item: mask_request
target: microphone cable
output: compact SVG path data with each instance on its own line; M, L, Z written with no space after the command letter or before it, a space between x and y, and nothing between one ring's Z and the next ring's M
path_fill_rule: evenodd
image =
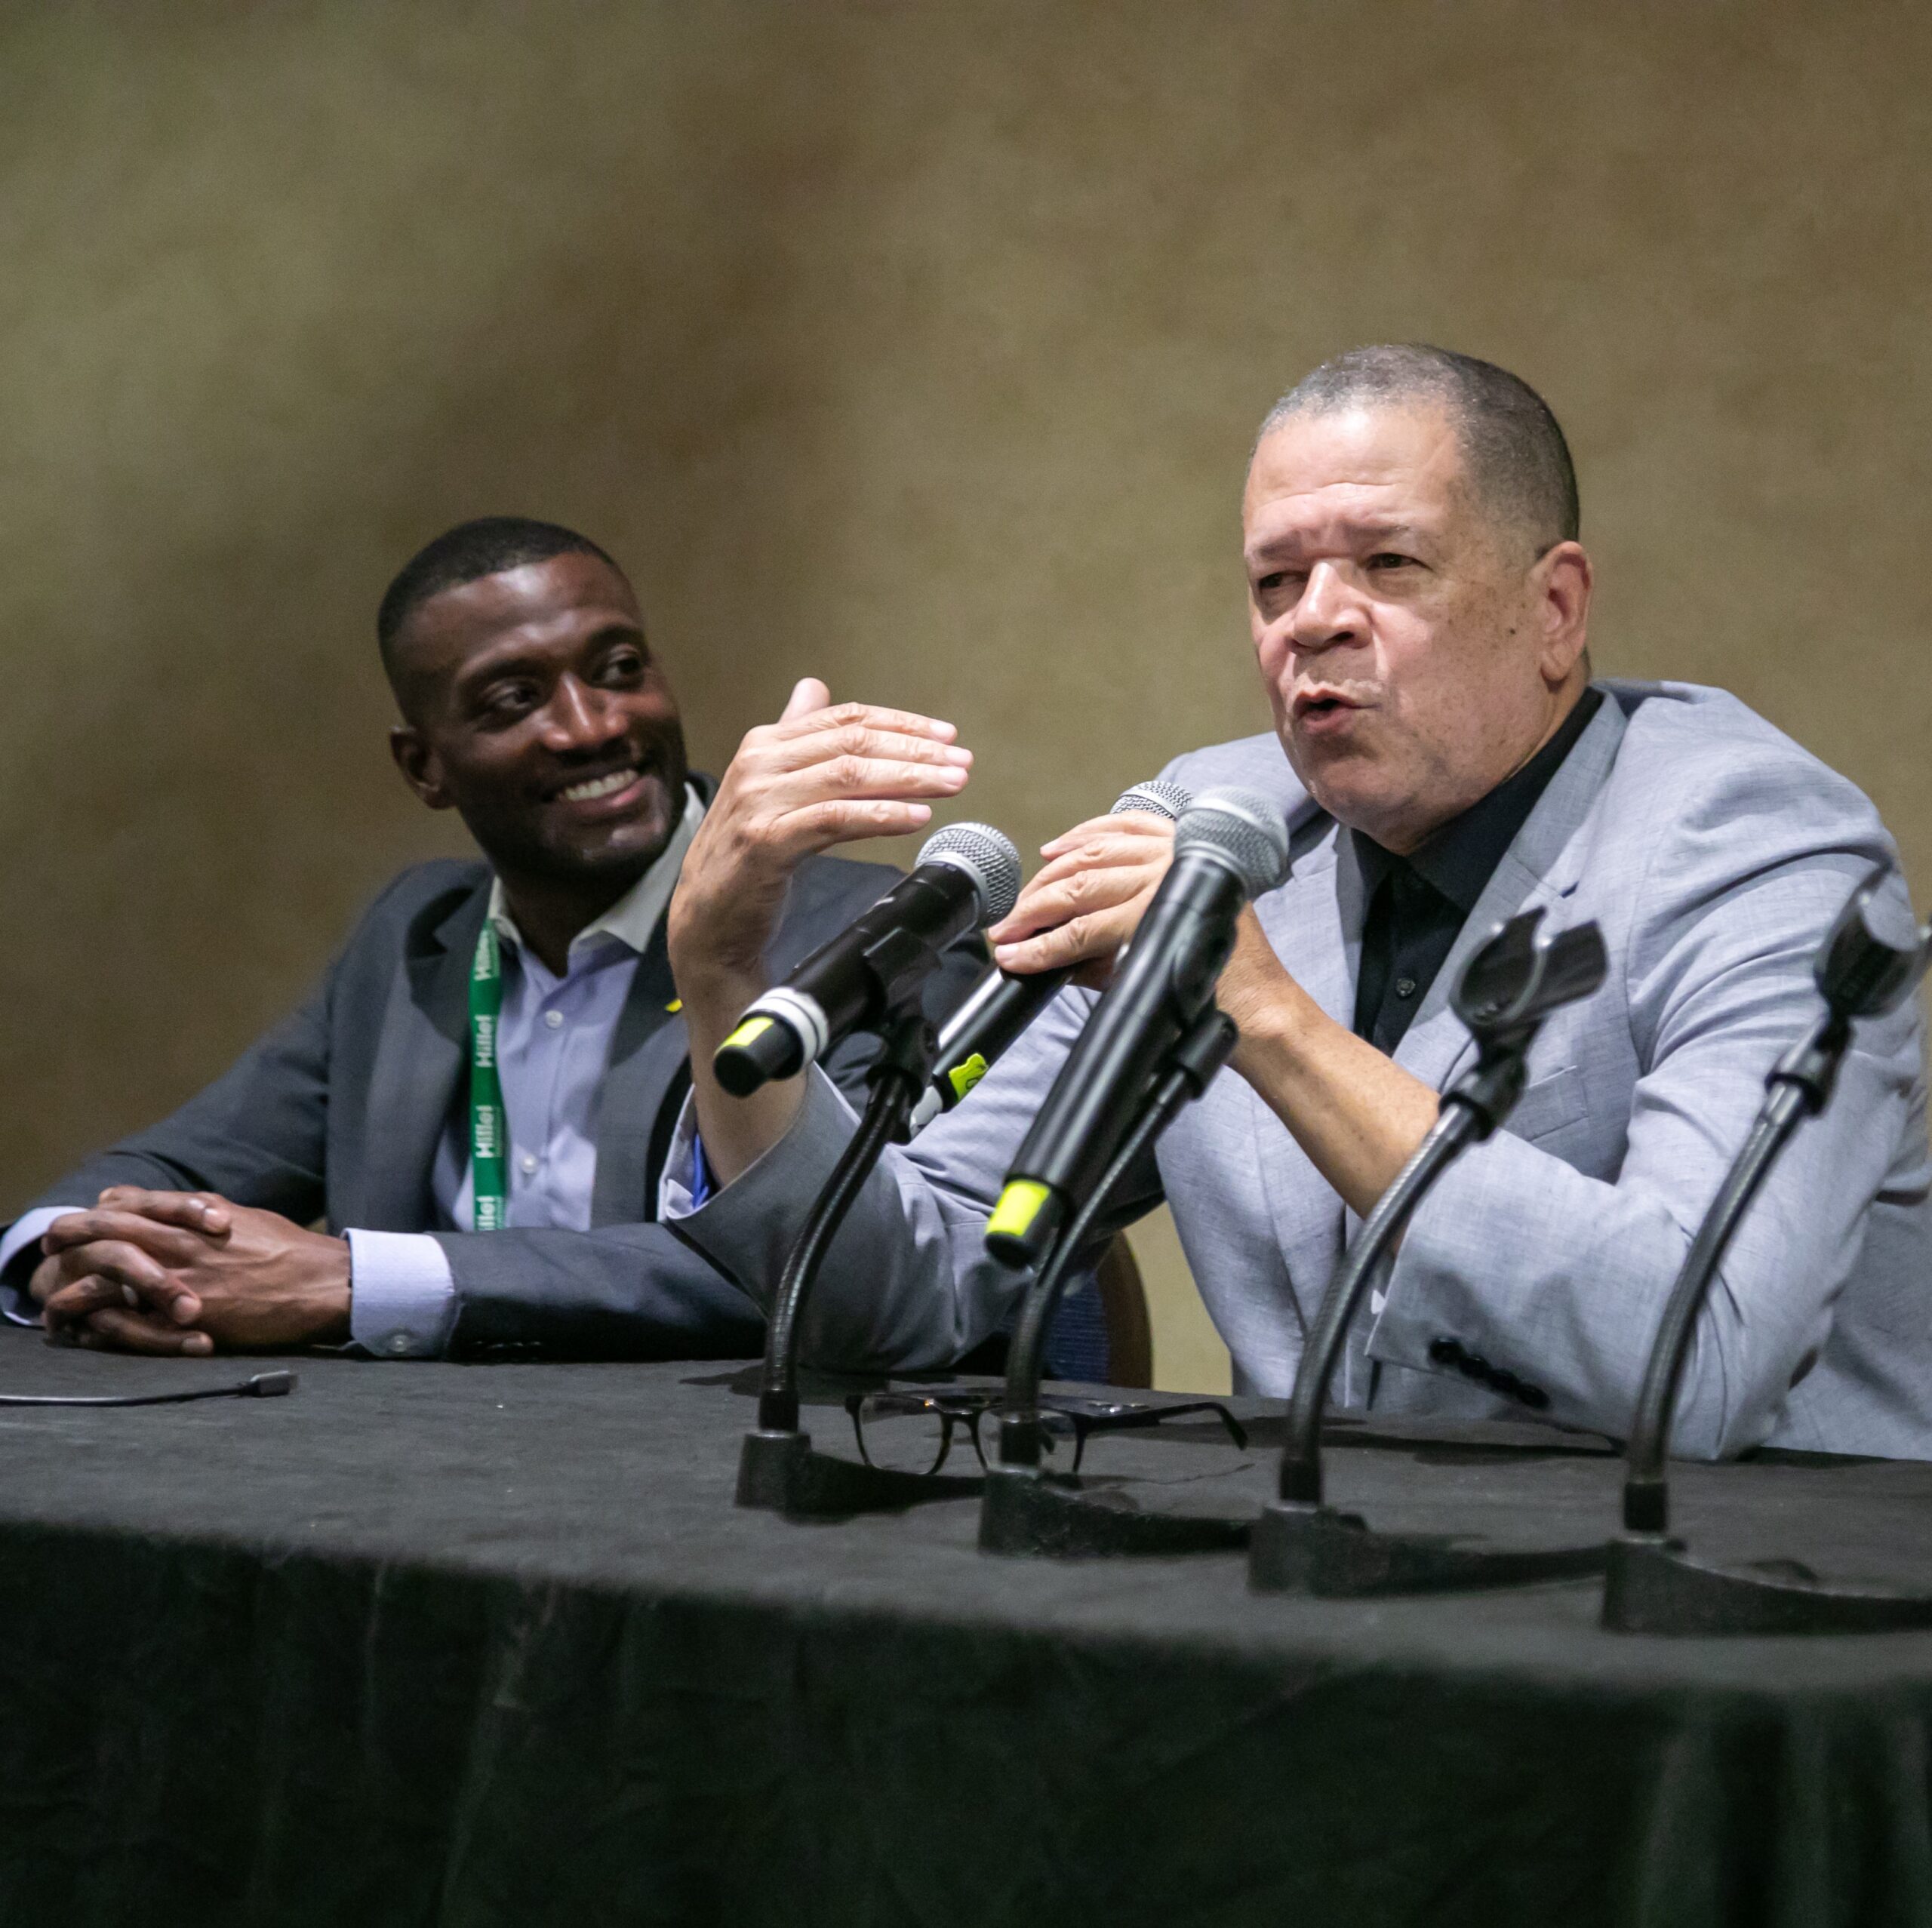
M247 1380L214 1387L152 1394L98 1395L72 1395L0 1394L0 1407L42 1407L74 1408L102 1408L180 1404L223 1398L263 1398L285 1396L294 1391L298 1379L292 1370L281 1369L254 1374Z

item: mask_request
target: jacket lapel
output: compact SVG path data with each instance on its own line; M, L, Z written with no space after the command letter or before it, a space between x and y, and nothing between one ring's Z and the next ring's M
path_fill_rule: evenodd
M601 1094L596 1128L597 1163L592 1204L593 1226L656 1219L654 1152L660 1161L668 1146L669 1127L675 1122L675 1105L666 1106L674 1083L682 1083L687 1049L685 1019L670 1009L677 996L668 960L665 918L660 917L639 961L616 1030Z
M373 1229L420 1230L437 1222L431 1181L436 1151L463 1073L467 1049L469 970L488 901L490 878L487 875L417 946L411 944L388 1003L374 1068L370 1112L369 1155L360 1220Z
M1334 1021L1349 1027L1364 918L1362 883L1352 864L1338 863L1340 828L1332 819L1318 816L1299 830L1291 844L1292 871L1286 884L1257 901L1255 909L1264 934L1289 973ZM1344 1217L1340 1202L1287 1131L1261 1099L1250 1091L1263 1188L1303 1328L1312 1319L1343 1247Z
M592 1226L656 1220L656 1182L688 1081L686 1030L668 959L668 907L659 917L639 961L613 1041L599 1099L595 1132L598 1156L590 1216ZM707 808L717 792L716 779L694 770L688 778Z
M1522 911L1542 906L1560 924L1559 903L1574 892L1580 877L1589 839L1583 833L1593 806L1615 761L1627 722L1614 693L1604 702L1555 776L1497 866L1395 1052L1395 1062L1438 1090L1444 1090L1473 1056L1473 1041L1451 1007L1451 996L1470 956L1509 918Z

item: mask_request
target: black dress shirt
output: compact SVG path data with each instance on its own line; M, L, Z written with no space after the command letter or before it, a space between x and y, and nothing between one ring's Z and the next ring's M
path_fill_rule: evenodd
M1383 1051L1392 1055L1502 857L1603 701L1601 691L1588 688L1556 733L1527 764L1405 858L1390 853L1364 835L1352 832L1368 893L1353 1029Z

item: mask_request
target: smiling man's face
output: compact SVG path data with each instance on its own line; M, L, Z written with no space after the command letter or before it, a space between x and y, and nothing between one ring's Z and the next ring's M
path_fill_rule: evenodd
M663 851L684 810L687 758L678 709L666 677L649 650L634 594L625 579L597 555L574 552L481 578L431 596L411 613L395 641L396 678L408 721L394 733L395 758L412 786L431 807L456 809L505 882L595 888L619 894Z
M1561 543L1537 557L1533 539L1488 509L1470 483L1454 417L1441 404L1423 401L1317 410L1290 417L1263 438L1254 454L1243 503L1244 543L1254 641L1281 739L1297 775L1323 808L1390 849L1407 853L1521 767L1554 730L1583 686L1580 663L1589 567L1577 543Z

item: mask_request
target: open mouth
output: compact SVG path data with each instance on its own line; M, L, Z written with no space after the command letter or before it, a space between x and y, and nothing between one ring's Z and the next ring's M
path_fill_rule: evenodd
M1349 712L1360 706L1337 692L1318 689L1302 693L1294 700L1293 713L1297 721L1315 722Z

